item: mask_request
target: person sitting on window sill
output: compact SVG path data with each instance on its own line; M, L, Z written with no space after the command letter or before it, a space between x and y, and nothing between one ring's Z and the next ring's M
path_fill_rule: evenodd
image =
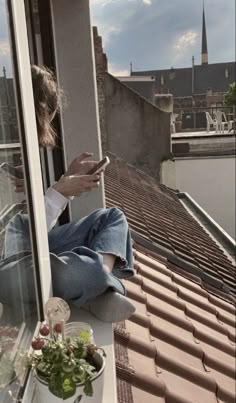
M58 219L71 197L78 197L83 193L98 188L101 174L87 175L90 170L98 163L87 159L92 157L92 153L83 153L72 161L67 171L45 194L45 204L52 276L53 294L75 304L78 308L83 307L91 312L99 319L106 322L114 322L128 319L135 311L135 307L126 296L125 289L120 279L134 276L131 236L126 218L122 211L117 208L98 209L87 216L64 225L54 227ZM10 221L6 229L3 258L0 262L0 301L8 303L6 282L15 284L15 303L21 298L20 291L14 279L18 271L28 290L28 302L32 302L34 285L28 216L24 214L17 214ZM39 145L45 147L55 147L55 135L51 123L60 105L61 92L54 77L52 72L44 67L33 66L31 67ZM24 179L15 179L16 192L24 190Z

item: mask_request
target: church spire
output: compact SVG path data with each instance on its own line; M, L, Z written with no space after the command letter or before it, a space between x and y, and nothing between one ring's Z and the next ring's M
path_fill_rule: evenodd
M206 27L205 18L204 1L203 3L203 9L202 26L202 45L201 60L202 64L208 64L208 57L207 44Z

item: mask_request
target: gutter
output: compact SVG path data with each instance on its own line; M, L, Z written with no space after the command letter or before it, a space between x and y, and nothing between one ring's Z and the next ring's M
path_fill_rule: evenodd
M232 237L208 214L206 212L187 192L178 192L177 195L179 199L180 199L182 203L194 217L205 229L217 244L217 245L221 247L227 256L234 265L235 263L235 249L236 243Z

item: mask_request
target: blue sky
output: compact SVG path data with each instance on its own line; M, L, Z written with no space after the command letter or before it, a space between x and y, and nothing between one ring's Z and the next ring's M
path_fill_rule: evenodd
M98 27L99 34L103 37L104 50L108 57L110 72L116 75L129 75L130 61L133 65L133 70L167 69L171 67L190 67L194 55L196 64L201 64L201 46L202 14L203 0L91 0L92 23ZM235 0L204 0L206 21L209 63L215 63L235 60Z

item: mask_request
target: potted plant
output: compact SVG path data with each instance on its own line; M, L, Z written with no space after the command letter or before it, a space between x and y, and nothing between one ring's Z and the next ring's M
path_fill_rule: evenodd
M37 398L39 403L57 403L65 400L69 403L77 403L81 401L84 403L98 403L102 401L103 377L105 363L104 358L104 351L100 349L94 344L89 344L89 333L85 331L75 337L65 336L65 331L63 323L56 323L53 327L46 324L41 327L39 337L35 338L31 343L33 350L29 357L29 363L35 372L37 383L36 388Z

